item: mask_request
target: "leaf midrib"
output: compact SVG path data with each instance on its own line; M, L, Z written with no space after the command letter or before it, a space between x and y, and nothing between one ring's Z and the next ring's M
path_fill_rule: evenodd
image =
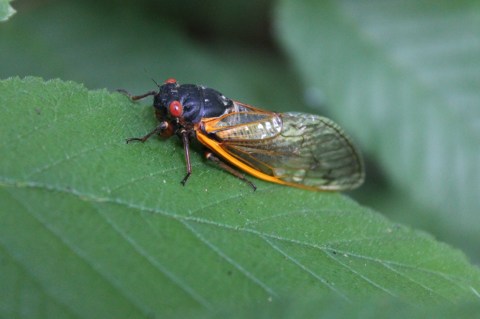
M398 275L398 271L391 268L393 266L411 269L439 277L445 280L480 299L479 295L475 293L475 289L469 286L470 290L459 284L464 279L437 271L421 267L401 263L389 260L380 260L376 258L357 254L337 249L305 242L276 235L261 232L254 229L243 227L238 227L220 223L193 216L186 216L164 211L157 208L147 207L130 203L117 199L109 197L99 197L95 195L81 192L73 188L63 188L32 181L17 181L2 177L0 180L0 185L15 188L30 188L62 193L74 196L83 201L95 203L107 203L116 204L130 209L137 210L149 213L159 214L165 217L171 218L183 224L187 230L188 229L198 238L197 233L192 231L191 227L185 226L190 222L209 225L236 232L243 232L255 235L269 243L268 239L278 240L288 243L319 250L338 264L374 287L391 295L395 295L386 288L376 283L364 275L357 272L335 258L330 254L333 252L379 264L394 273ZM435 290L414 281L403 273L402 276L415 283L430 293ZM263 288L269 293L276 293L272 290ZM446 297L441 295L436 292L443 299L451 301ZM297 265L302 271L306 270ZM241 195L234 195L231 199ZM252 280L247 274L246 277ZM260 284L254 280L255 284ZM231 263L228 259L227 262Z

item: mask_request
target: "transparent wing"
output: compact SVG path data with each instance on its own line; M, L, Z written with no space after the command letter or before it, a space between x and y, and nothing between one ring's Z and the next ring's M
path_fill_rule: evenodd
M364 167L362 159L352 142L338 125L326 118L314 115L299 113L276 113L266 112L252 108L252 110L227 114L206 124L207 133L212 134L224 151L249 166L267 175L291 185L300 187L305 186L322 190L341 190L352 189L360 185L364 179Z

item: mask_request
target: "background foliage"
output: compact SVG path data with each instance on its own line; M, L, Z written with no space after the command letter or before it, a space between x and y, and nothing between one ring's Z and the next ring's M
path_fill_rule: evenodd
M46 314L79 317L176 313L181 310L215 308L222 300L228 314L233 300L250 306L242 311L271 314L282 309L286 317L302 308L306 314L318 312L318 296L333 295L322 299L323 305L354 301L348 311L368 313L380 305L395 315L401 307L390 297L423 304L467 301L479 296L479 270L469 265L461 254L425 235L389 221L337 194L316 194L259 182L260 191L253 194L241 183L208 166L195 154L195 174L185 190L176 185L184 170L181 149L175 140L125 147L123 137L145 133L154 124L150 109L131 104L121 96L104 91L90 92L76 83L9 80L0 86L2 120L2 227L1 234L2 278L2 312L22 317ZM480 239L478 199L480 181L478 115L480 75L480 6L478 1L449 2L429 1L257 1L253 2L201 1L141 1L89 2L49 1L13 2L18 13L0 26L0 78L30 75L82 82L88 89L121 88L140 94L154 87L150 77L160 81L173 76L183 83L201 83L218 89L227 96L265 108L326 114L341 124L360 144L368 160L368 184L351 194L364 206L376 208L389 218L429 232L441 240L464 250L475 264L480 261L477 245ZM270 300L277 306L276 296L287 299L284 308L265 306ZM475 306L465 305L460 311L474 313ZM302 303L295 292L309 295ZM372 303L355 303L366 298ZM203 277L211 281L204 287Z

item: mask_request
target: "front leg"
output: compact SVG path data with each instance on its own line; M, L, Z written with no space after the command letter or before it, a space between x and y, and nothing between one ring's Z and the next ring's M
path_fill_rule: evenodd
M117 89L117 93L118 92L122 93L129 97L132 101L136 101L144 98L148 96L156 95L158 93L155 91L150 91L140 95L133 95L131 94L127 91L123 89Z
M190 176L192 171L191 169L191 165L189 153L189 133L187 130L183 129L180 132L184 148L185 157L187 173L186 175L181 182L182 185L185 186L185 184Z
M133 141L139 141L143 143L155 134L160 134L167 129L168 126L166 122L162 122L150 132L144 136L142 137L135 137L126 139L126 142L127 144Z

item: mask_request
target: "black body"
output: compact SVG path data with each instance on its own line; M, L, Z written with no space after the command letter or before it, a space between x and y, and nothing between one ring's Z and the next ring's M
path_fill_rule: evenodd
M164 120L171 119L168 107L172 101L179 101L183 107L183 113L182 118L185 123L197 124L202 118L217 117L225 113L225 110L233 106L233 102L222 94L216 90L197 85L189 84L180 85L176 83L167 83L159 87L158 93L154 95L154 106Z
M234 102L226 97L218 91L198 85L189 84L179 85L175 79L167 79L163 85L158 85L159 91L150 91L141 95L132 96L126 90L119 90L126 94L134 101L142 99L148 96L154 96L154 103L155 113L159 123L152 131L141 137L136 137L127 139L127 143L134 141L144 142L152 136L157 134L161 136L168 137L176 134L181 140L184 147L187 172L181 183L184 185L191 174L191 166L189 152L190 139L195 137L195 124L199 123L204 118L217 117L229 112L228 110L234 107ZM220 167L247 183L255 190L256 186L244 177L244 175L238 172L224 163L212 153L208 151L205 154L206 158L217 164Z

